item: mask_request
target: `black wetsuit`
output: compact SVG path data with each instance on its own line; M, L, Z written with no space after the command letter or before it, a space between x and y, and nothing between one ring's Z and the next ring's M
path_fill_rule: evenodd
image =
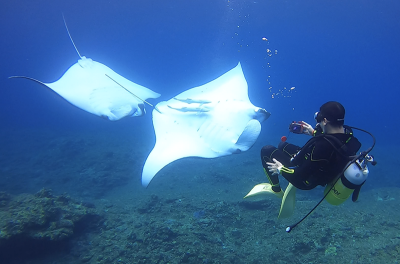
M280 191L278 175L273 175L269 172L267 162L273 162L272 159L274 158L283 164L287 169L281 171L283 177L293 184L296 188L304 190L309 190L314 188L319 185L324 186L335 179L349 161L345 156L352 156L356 155L362 144L355 138L350 130L346 129L347 134L331 134L326 136L322 135L316 136L309 140L302 149L298 146L284 142L281 142L277 148L273 146L264 146L261 151L261 156L262 164L273 187L271 188L276 192ZM300 152L291 163L291 159L301 150ZM334 147L340 149L341 155Z

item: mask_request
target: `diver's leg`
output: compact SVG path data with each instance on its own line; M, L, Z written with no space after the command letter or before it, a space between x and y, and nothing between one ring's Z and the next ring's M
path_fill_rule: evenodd
M291 175L293 174L285 174L283 177L298 189L307 190L309 190L315 188L318 184L305 181L302 177ZM287 156L291 158L295 156L301 149L301 147L285 142L281 142L278 147L278 150L282 151ZM281 162L284 166L288 167L292 166L289 159L288 161L282 160L282 162Z
M275 158L280 161L283 160L290 160L289 156L284 153L273 146L264 146L261 150L261 159L263 168L266 175L270 183L265 183L257 184L244 198L252 197L257 195L264 194L273 194L280 198L283 198L284 194L279 184L278 175L273 175L269 172L267 162L272 162L272 159Z
M296 145L285 142L280 142L279 146L278 144L278 149L280 150L292 158L301 150L301 147L300 147ZM288 164L282 164L285 166L290 166L290 163ZM290 160L288 161L290 162Z
M281 162L284 165L290 162L290 156L286 154L277 148L273 146L269 145L265 146L261 149L261 160L264 171L271 185L271 189L275 192L277 193L281 192L281 187L280 187L278 175L274 175L270 173L268 167L267 162L273 162L274 158Z

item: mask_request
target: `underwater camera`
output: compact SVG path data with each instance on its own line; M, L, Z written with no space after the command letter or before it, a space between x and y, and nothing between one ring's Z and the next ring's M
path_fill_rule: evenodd
M297 121L293 121L289 126L289 131L296 134L302 134L304 129L304 126L302 122L301 121L295 122Z

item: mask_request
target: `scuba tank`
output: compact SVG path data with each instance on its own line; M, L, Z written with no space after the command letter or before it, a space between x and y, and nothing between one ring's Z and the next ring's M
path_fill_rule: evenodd
M332 205L340 205L349 198L352 193L353 195L352 201L356 201L357 200L360 189L368 177L369 173L367 162L373 162L373 157L369 155L364 156L366 157L362 157L362 161L358 160L350 162L346 165L345 170L339 178L334 182L328 183L324 191L325 200Z

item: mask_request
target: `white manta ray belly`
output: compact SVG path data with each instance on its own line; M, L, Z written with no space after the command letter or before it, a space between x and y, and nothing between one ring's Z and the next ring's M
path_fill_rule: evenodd
M160 96L159 94L154 92L147 88L134 83L118 74L108 67L100 63L84 57L75 64L57 81L53 83L43 83L71 103L80 108L88 112L99 116L106 117L110 120L118 120L126 116L138 116L144 114L139 106L144 102L136 97L139 97L145 100L149 98L156 98ZM123 85L123 89L119 84ZM134 97L132 94L138 95Z
M165 102L161 102L156 105L160 112L152 110L153 122L156 135L156 143L145 163L142 175L142 185L147 186L156 174L160 170L168 164L176 160L186 157L193 157L214 158L248 150L255 142L261 130L261 122L267 119L270 115L266 110L254 106L249 100L247 84L239 62L236 67L218 78L204 85L190 89Z

